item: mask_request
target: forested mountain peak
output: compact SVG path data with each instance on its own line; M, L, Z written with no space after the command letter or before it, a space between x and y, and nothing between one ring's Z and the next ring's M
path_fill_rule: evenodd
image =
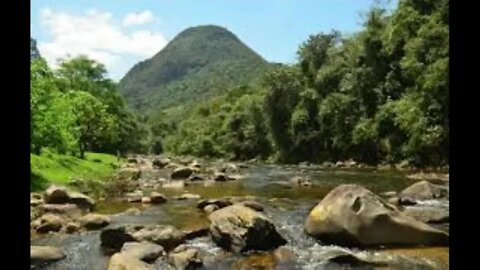
M232 86L249 82L269 65L265 60L246 45L236 36L224 27L212 25L204 25L188 28L172 39L167 46L151 58L136 64L125 76L120 82L120 89L130 106L142 112L166 107L213 96Z

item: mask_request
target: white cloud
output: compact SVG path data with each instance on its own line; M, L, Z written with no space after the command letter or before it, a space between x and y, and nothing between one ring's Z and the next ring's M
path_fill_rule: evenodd
M134 25L139 25L148 23L153 21L154 20L154 16L152 12L148 10L146 10L142 12L136 12L128 13L125 17L123 21L123 25L125 26Z
M101 12L93 10L88 11L81 15L76 15L64 12L55 12L49 9L43 9L41 12L41 24L49 33L53 38L49 41L38 41L38 47L41 55L44 56L51 65L55 66L58 59L68 56L76 56L80 54L86 55L105 64L108 70L113 69L117 66L122 66L122 59L136 57L139 61L143 58L151 57L165 46L167 42L163 35L159 33L147 30L129 31L114 21L113 15L108 12ZM113 73L121 73L117 71Z

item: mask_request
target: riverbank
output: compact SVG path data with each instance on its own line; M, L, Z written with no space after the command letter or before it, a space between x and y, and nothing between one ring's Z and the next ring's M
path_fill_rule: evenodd
M50 184L56 184L67 185L73 180L79 179L94 180L102 179L111 175L121 166L122 161L117 160L117 157L112 155L107 154L87 152L84 160L74 156L62 155L47 151L40 155L30 154L31 170L31 187L32 191L44 190Z
M125 191L113 197L108 195L97 200L93 208L94 215L76 216L72 203L78 203L78 194L66 192L63 205L52 205L51 200L64 192L52 190L44 194L32 195L31 204L37 215L33 215L31 245L36 246L51 246L63 252L64 258L43 268L48 270L69 269L74 265L84 269L100 270L111 269L125 253L118 252L124 243L115 240L118 233L141 243L144 237L154 237L154 243L162 246L164 237L174 241L177 234L183 236L181 246L155 255L155 262L148 260L147 265L137 260L132 261L149 269L154 266L158 269L175 269L178 256L191 255L192 264L201 262L204 269L286 269L315 269L328 266L332 269L343 269L344 264L374 264L379 263L388 265L393 269L448 269L448 245L435 246L426 248L414 244L404 249L347 248L338 243L326 245L306 233L304 226L311 210L334 189L346 184L353 184L364 187L373 193L358 188L355 192L362 202L373 202L364 206L374 207L369 212L383 212L398 215L417 229L420 223L405 218L405 214L427 223L419 227L432 232L433 227L448 233L448 181L439 186L409 178L407 174L396 171L376 171L356 168L346 169L324 169L319 166L279 165L232 163L222 161L210 162L199 159L176 158L170 160L158 157L130 157L116 175L125 177L115 186ZM267 217L272 226L263 227L277 231L287 243L281 247L266 251L253 247L253 252L237 253L222 245L222 241L214 237L217 231L214 226L231 220L228 216L239 214L244 218L253 217ZM379 240L386 242L395 240L399 232L390 232ZM105 254L103 248L113 246L117 254ZM379 195L393 205L387 207L382 204ZM241 208L227 208L233 205L243 205L256 211ZM225 233L235 236L240 231L236 229ZM132 232L132 228L142 229L139 233ZM219 211L216 218L210 215ZM375 233L383 228L374 228ZM349 225L344 219L341 224ZM60 218L52 218L52 213Z

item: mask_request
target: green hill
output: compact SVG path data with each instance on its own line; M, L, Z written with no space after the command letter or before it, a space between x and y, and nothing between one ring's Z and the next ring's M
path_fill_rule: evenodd
M269 63L248 47L232 33L223 27L209 25L189 28L180 33L163 49L150 59L136 64L122 79L119 84L120 90L130 107L140 112L147 113L173 106L205 99L223 93L227 88L241 84L247 84L256 78L264 70L269 67Z

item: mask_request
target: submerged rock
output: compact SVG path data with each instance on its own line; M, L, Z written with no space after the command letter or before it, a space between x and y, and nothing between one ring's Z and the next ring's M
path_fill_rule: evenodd
M224 249L236 252L242 252L250 250L271 250L285 244L286 240L277 232L275 226L263 215L247 207L238 204L229 206L216 211L209 215L209 220L211 221L210 232L215 243Z
M433 228L428 225L402 213L396 208L368 190L358 185L340 185L330 192L309 214L305 223L305 229L308 234L326 243L350 246L393 245L448 245L449 237L447 233Z
M51 246L30 246L30 263L33 265L40 265L49 263L60 260L66 258L66 254L59 248Z

